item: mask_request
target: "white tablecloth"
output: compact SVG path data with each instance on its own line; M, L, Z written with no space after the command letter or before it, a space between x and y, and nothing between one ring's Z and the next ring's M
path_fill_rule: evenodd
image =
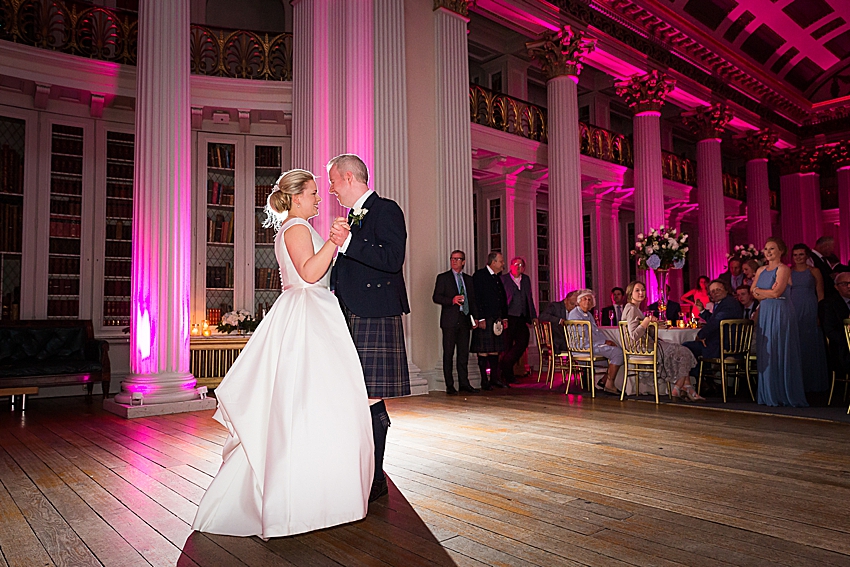
M669 328L669 329L659 329L659 339L667 342L680 344L697 339L698 329L689 329ZM600 331L604 334L607 340L610 340L619 345L621 344L618 327L600 327ZM641 394L654 394L652 387L651 380L646 380L641 375ZM624 380L624 367L620 367L615 381L617 389L622 389ZM626 395L634 395L634 379L631 377L627 386ZM659 379L659 395L667 393L666 383Z

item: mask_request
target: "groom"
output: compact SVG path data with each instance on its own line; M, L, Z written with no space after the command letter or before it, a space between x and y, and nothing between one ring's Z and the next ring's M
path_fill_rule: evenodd
M347 223L335 222L331 230L331 240L340 247L331 275L331 283L346 319L361 361L371 410L375 453L375 473L369 499L370 503L388 493L387 481L382 469L387 432L390 422L383 399L411 394L401 315L410 312L402 271L406 245L406 231L404 213L394 201L380 197L368 187L368 170L363 161L354 154L343 154L330 160L327 165L331 194L335 195L342 206L350 208Z

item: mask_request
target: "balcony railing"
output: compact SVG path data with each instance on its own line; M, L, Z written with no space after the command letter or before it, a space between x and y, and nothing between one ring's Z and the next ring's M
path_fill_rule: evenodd
M670 152L662 151L662 176L667 179L680 183L692 186L696 186L696 165L694 161L677 155Z
M470 88L469 94L471 118L472 122L513 134L538 142L547 143L547 127L546 110L536 105L507 96L473 84Z
M585 155L609 162L633 168L633 155L631 142L626 136L612 132L603 128L579 122L580 152Z
M22 44L105 61L131 65L135 65L137 60L138 21L136 12L116 10L70 0L0 0L0 39ZM236 78L288 81L292 79L292 34L280 34L272 36L244 30L231 30L191 25L191 73Z
M744 202L746 201L746 187L743 179L737 176L723 172L722 177L723 192L724 196Z

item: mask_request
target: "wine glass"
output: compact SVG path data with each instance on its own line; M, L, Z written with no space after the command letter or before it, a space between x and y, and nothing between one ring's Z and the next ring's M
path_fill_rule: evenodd
M610 313L609 311L609 322L610 326L614 327L614 312L613 309Z

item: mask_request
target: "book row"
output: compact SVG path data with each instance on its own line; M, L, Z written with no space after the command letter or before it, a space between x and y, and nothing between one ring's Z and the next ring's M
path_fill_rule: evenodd
M132 245L130 241L122 241L118 242L114 241L107 241L105 244L105 256L113 258L131 258L132 250Z
M235 191L234 186L221 184L212 180L208 180L208 195L207 200L208 204L228 206L233 206L235 201Z
M104 275L112 277L123 277L130 278L132 270L131 261L110 260L106 260L104 266Z
M73 139L53 137L52 142L52 153L59 154L65 154L78 156L82 156L83 152L83 143L82 139Z
M54 155L53 154L51 162L51 171L55 173L60 173L73 174L77 175L82 174L83 165L82 158Z
M48 280L48 295L79 295L80 283L78 279L54 279L52 278Z
M233 288L233 271L231 263L227 262L225 266L207 266L206 277L207 282L206 285L207 288Z
M107 162L107 177L132 180L133 178L133 164L113 163Z
M264 289L273 290L280 289L281 285L280 278L280 273L278 268L257 268L255 271L255 289Z
M214 243L233 243L233 224L232 219L225 220L224 215L218 213L213 220L213 218L208 218L207 238L207 242Z
M104 280L104 296L121 297L129 296L131 292L131 282L128 280Z
M55 194L78 195L82 194L82 180L73 180L57 178L51 178L51 192Z
M123 240L131 240L132 236L132 227L130 222L126 222L119 220L113 224L106 224L106 239Z
M80 271L80 258L49 257L49 274L58 275L79 275Z
M133 207L132 203L128 202L107 201L106 212L107 217L128 219L132 219Z
M60 215L75 216L79 217L81 214L81 199L72 197L70 198L52 198L50 204L50 210L51 214Z
M49 226L49 235L52 237L56 237L79 238L81 235L81 225L80 221L65 219L51 219Z
M134 147L130 144L121 144L107 143L107 158L109 159L134 160Z
M48 299L48 317L77 317L79 314L79 300L76 299L72 300L67 299L59 300L55 300Z
M15 193L19 194L23 192L23 161L18 153L7 144L3 144L0 148L0 191L8 193Z
M133 197L133 185L113 183L107 183L107 197L129 199Z
M255 185L255 206L260 207L265 207L268 197L271 192L273 185Z
M111 301L104 301L104 317L106 318L129 317L130 313L130 300L122 301L109 300Z
M210 144L208 147L208 166L210 167L231 169L234 168L233 152L234 146L227 144Z
M281 158L281 147L265 146L257 146L255 149L255 167L271 167L280 168Z
M7 203L0 203L0 251L11 252L20 252L22 243L22 205Z

